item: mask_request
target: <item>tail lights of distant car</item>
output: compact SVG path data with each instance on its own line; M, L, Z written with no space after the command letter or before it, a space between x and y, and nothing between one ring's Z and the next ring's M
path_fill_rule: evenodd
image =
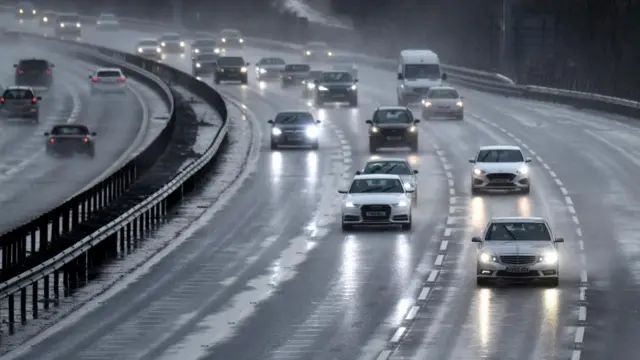
M55 141L56 140L52 137L50 138L49 139L49 143L54 143Z
M120 83L124 83L126 80L126 78L125 77L121 77L118 79Z
M86 136L84 139L83 137L83 142L86 143L90 142L89 141L89 140Z
M47 75L52 75L52 69L47 69L46 71Z
M37 99L38 98L34 97L32 99L32 104L36 104L37 103Z
M3 104L5 103L5 98L3 97L1 98L0 99L0 103Z
M100 82L100 79L97 77L92 77L92 82L96 83Z
M22 75L24 74L24 70L22 69L17 69L17 73L18 75Z

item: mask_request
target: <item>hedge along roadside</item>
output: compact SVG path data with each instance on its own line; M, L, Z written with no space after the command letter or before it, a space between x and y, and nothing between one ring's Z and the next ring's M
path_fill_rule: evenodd
M2 250L0 280L6 280L36 265L34 255L42 254L55 246L60 236L68 232L79 224L90 219L95 212L105 207L124 192L154 164L166 147L171 137L175 121L174 110L174 100L169 88L162 79L148 71L138 69L133 65L116 62L128 76L134 77L159 93L167 104L171 115L165 127L151 143L148 147L128 162L121 168L91 188L78 194L51 210L20 226L0 236L0 246ZM75 54L90 61L105 62L106 56L91 56L86 49L83 53L76 45ZM11 36L34 40L39 38L24 34L10 33ZM60 42L56 45L71 46ZM51 41L47 44L51 49ZM69 53L74 54L74 50Z
M55 41L61 45L73 47L84 56L100 58L104 61L111 57L115 66L125 62L150 69L173 84L179 84L204 100L219 113L223 123L213 142L205 152L179 172L169 183L165 184L151 195L90 235L82 239L43 262L0 284L0 301L8 303L2 306L7 309L6 316L1 322L8 325L9 333L14 333L16 322L16 297L20 297L19 302L20 323L26 323L29 315L36 320L39 316L40 307L44 311L48 310L51 304L57 306L63 296L69 296L80 280L87 281L89 277L90 265L95 265L118 249L163 221L170 207L181 200L186 192L192 190L203 177L212 164L215 155L220 148L227 134L228 128L226 104L220 95L212 88L188 74L161 64L132 55L92 45L72 43L59 40L49 40L34 34L22 34L37 41ZM76 219L80 213L77 206L72 206ZM60 284L64 294L60 294ZM175 111L171 117L175 120Z

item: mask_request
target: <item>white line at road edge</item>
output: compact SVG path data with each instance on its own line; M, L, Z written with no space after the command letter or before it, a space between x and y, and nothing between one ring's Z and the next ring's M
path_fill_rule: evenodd
M583 342L585 331L585 323L587 319L587 309L585 305L586 298L585 294L588 286L588 281L586 264L586 260L581 263L582 268L580 272L580 297L579 299L580 305L578 309L578 323L575 328L576 330L571 358L571 360L579 360L581 356ZM569 196L569 192L557 175L548 164L544 162L543 158L529 150L529 151L548 173L549 176L554 180L563 196L565 201L566 208L576 226L575 230L581 258L586 259L586 253L584 249L583 233L580 226L580 222L575 209L573 199ZM530 147L524 143L508 131L497 124L474 114L473 118L485 123L499 130L514 140L517 144L526 149Z

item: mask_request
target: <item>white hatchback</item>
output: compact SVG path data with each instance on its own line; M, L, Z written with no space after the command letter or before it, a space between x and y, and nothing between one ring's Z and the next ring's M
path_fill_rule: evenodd
M126 78L121 69L117 68L103 68L96 70L92 75L88 75L91 80L91 94L102 93L125 93L126 89L127 89Z

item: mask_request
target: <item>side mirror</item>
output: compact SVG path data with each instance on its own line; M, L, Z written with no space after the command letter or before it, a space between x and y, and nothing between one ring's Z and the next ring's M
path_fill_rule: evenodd
M468 163L472 163L475 164L476 162L476 160L472 158L468 160L470 162Z
M421 122L421 120L419 119L415 119L414 122L414 124L417 124Z
M95 136L98 134L95 132L91 132L91 136Z
M247 61L246 66L249 66L250 64L250 62L248 62Z
M354 173L357 175L361 175L362 173L363 172L359 170Z
M42 100L42 97L41 96L37 96L36 99L38 101Z
M44 135L45 136L50 136L50 133L49 132L45 132Z
M91 75L89 75L88 78L91 79L94 77Z
M316 120L315 122L316 124L320 124L322 122L320 120Z
M417 174L420 172L417 170L413 170L413 174Z
M370 125L374 125L373 124L372 120L366 120L365 123Z
M397 80L403 80L404 78L402 74L403 73L398 73L397 76Z
M525 161L527 163L529 163L533 160L530 158L526 158Z
M564 243L564 239L562 238L556 238L554 241L554 243Z
M475 243L482 243L482 239L481 238L476 236L477 237L472 237L471 241Z
M274 125L274 121L272 120L268 120L267 123L270 124Z
M18 65L17 64L13 64L13 67L16 68L17 68Z
M354 83L358 83L360 81L357 79L358 78L354 79Z
M341 189L337 191L339 192L338 193L342 194L346 194L349 192L345 189Z
M443 81L446 81L448 78L447 74L445 73L443 73L441 77Z

